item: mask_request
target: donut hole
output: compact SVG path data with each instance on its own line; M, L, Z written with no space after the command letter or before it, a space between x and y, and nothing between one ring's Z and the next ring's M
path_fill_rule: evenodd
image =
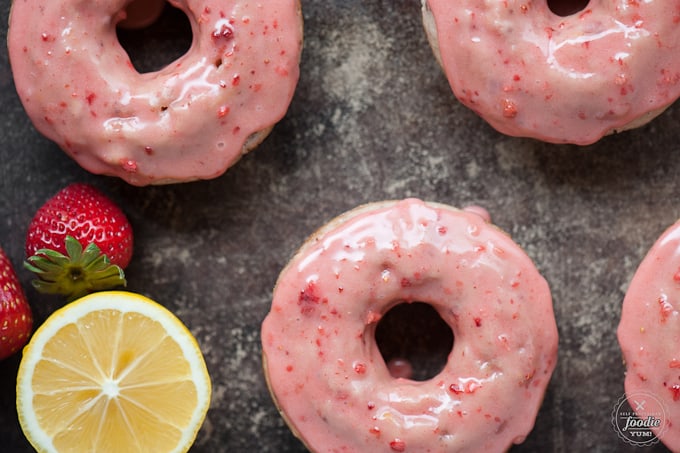
M452 329L441 317L437 311L429 304L421 302L399 303L387 311L377 324L375 334L376 344L389 370L393 377L402 377L417 381L425 381L434 377L444 369L453 347L454 337Z
M551 11L555 14L559 16L564 17L577 13L584 10L587 6L589 4L589 0L547 0L548 6Z
M128 28L120 25L116 27L116 33L120 44L127 53L135 69L141 73L155 72L162 69L188 52L193 40L192 28L188 18L185 13L169 4L165 3L159 17L151 23L145 26ZM130 7L137 2L142 2L147 0L135 0Z

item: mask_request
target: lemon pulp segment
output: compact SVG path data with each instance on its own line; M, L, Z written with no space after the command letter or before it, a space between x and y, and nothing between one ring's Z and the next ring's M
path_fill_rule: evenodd
M52 445L44 451L149 452L185 451L190 446L205 415L210 397L210 383L200 350L188 330L170 312L151 301L134 302L142 296L135 295L123 305L114 300L121 297L126 300L130 297L124 292L111 292L115 303L102 303L79 310L77 305L71 312L67 306L44 324L45 330L37 332L25 352L18 387L18 407L23 428L34 446Z

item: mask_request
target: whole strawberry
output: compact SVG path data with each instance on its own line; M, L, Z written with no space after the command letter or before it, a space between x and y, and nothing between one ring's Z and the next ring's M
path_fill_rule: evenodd
M32 331L33 319L31 310L13 267L4 251L0 247L0 360L11 356L26 344Z
M93 291L107 289L126 284L123 270L131 260L133 248L133 233L131 225L122 210L101 192L90 184L74 183L63 189L45 203L36 213L29 227L26 242L26 268L36 273L38 278L32 284L41 292L66 295L71 300Z

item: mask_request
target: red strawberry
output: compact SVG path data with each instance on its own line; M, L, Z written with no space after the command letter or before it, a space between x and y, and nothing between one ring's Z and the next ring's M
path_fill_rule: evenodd
M32 313L16 274L4 251L0 247L0 360L11 356L25 345L29 338L32 330L33 320Z
M133 234L131 225L122 210L102 193L91 185L80 183L74 183L64 188L42 206L36 213L29 227L26 242L26 268L36 273L39 278L32 283L39 291L54 294L62 294L74 299L91 292L126 284L123 269L130 263L133 247Z

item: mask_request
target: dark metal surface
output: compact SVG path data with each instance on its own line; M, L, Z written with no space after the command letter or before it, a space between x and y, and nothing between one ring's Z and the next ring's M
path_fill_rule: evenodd
M57 299L41 296L29 287L30 276L21 267L25 230L36 208L57 190L71 181L91 181L123 206L136 231L136 253L128 270L129 290L144 293L171 309L188 325L202 347L215 386L210 412L191 452L301 452L305 449L292 436L271 402L261 371L259 333L278 273L305 238L329 219L361 203L412 196L458 206L477 203L490 210L494 222L510 234L526 250L551 285L560 335L560 358L532 435L512 452L665 451L661 444L645 451L620 441L611 425L612 408L623 392L624 370L615 335L622 300L633 272L652 243L678 216L677 188L680 113L675 105L645 128L609 137L590 147L558 146L500 135L456 101L428 46L421 24L419 0L304 0L305 43L300 84L287 116L260 147L216 180L168 186L137 188L118 180L88 174L31 126L14 91L6 48L0 49L0 243L17 267L39 323L62 303ZM155 68L183 50L186 40L175 14L140 35L122 37L139 67ZM31 452L17 424L14 389L18 357L0 363L0 451ZM0 0L1 10L6 24L10 1ZM5 43L7 29L2 27L0 38Z

